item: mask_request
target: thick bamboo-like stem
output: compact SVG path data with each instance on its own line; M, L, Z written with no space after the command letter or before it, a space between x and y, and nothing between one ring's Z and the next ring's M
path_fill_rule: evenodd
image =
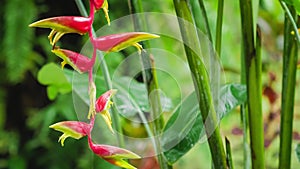
M208 134L208 140L214 166L215 169L227 169L226 158L222 140L217 122L217 117L213 102L212 96L210 91L209 78L204 64L201 57L196 54L193 50L191 50L187 44L200 44L197 40L197 31L188 26L186 22L194 23L193 22L192 16L187 4L187 0L173 0L176 11L177 16L182 18L187 21L185 22L179 19L179 24L183 40L186 44L185 45L185 50L194 81L194 84L196 91L202 116L204 121L206 132ZM212 128L215 128L213 132L210 133Z
M244 60L246 76L247 92L248 113L250 136L250 140L252 163L252 169L262 169L265 167L264 156L264 133L262 111L262 105L261 101L262 97L261 74L261 67L260 44L260 32L258 28L257 42L256 46L254 40L255 39L253 22L252 1L250 0L240 0L240 6L242 26L243 48Z
M143 67L143 78L148 90L149 101L151 109L151 113L152 117L158 117L154 120L153 127L154 139L155 143L154 147L157 154L157 158L161 169L170 169L173 167L168 164L167 160L163 157L161 144L159 138L160 137L154 137L160 135L164 125L162 113L162 108L160 98L159 89L156 71L153 58L151 58L151 54L146 52L142 51L140 57L141 55L141 63ZM148 29L147 23L143 15L143 8L141 0L128 0L129 7L131 14L140 13L138 18L137 15L133 15L133 19L134 23L135 31L147 31ZM146 41L142 43L142 46L146 48L151 48L150 43ZM145 124L148 122L144 122Z
M297 65L298 49L297 42L295 38L291 33L293 29L293 22L297 21L297 16L294 9L290 7L294 21L290 19L287 13L285 15L285 24L284 39L283 62L283 66L282 89L282 101L281 116L280 139L279 165L279 169L291 169L291 156L292 136L293 126L294 104L296 77Z

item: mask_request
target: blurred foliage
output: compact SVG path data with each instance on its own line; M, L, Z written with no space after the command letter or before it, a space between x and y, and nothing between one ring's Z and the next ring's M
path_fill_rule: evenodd
M169 163L173 164L194 147L194 146L199 140L203 141L204 137L203 123L199 108L198 103L197 97L195 92L194 92L184 99L182 103L176 107L171 117L166 124L162 138L162 144L164 149L165 149L164 153ZM246 88L244 85L236 84L228 84L221 87L220 93L219 106L216 110L218 115L218 122L222 120L223 117L234 109L239 105L246 101L247 94L246 93Z
M40 69L39 73L38 71L37 79L41 84L46 85L47 85L47 91L48 97L50 100L54 100L59 93L63 94L71 92L72 88L71 85L72 84L68 82L64 74L62 69L60 67L53 63L48 63Z
M7 80L13 83L17 83L23 80L26 71L36 69L35 63L40 61L38 54L32 49L34 44L33 45L34 35L33 37L34 30L28 28L28 24L35 18L37 14L37 10L33 0L24 1L18 0L12 0L6 2L4 6L5 11L3 25L4 29L2 45L3 47L2 49L5 60ZM22 12L20 12L20 7L22 7Z
M73 94L68 92L69 88L62 79L53 78L62 82L62 86L55 86L55 90L49 89L47 97L47 87L41 84L50 85L48 79L40 79L41 85L37 80L39 71L46 63L55 62L58 66L61 60L50 52L51 48L47 39L50 30L44 29L31 29L27 26L34 21L51 16L68 15L80 15L75 3L71 0L60 1L56 0L5 0L0 6L0 23L0 44L2 48L0 52L0 72L2 76L0 82L0 168L19 169L26 168L77 169L96 168L113 168L110 164L95 156L90 152L85 139L77 140L68 139L64 147L57 143L60 133L48 129L48 125L63 120L78 120L73 105ZM263 0L260 4L260 9L258 13L258 22L261 26L263 37L263 76L264 94L263 107L266 129L266 152L267 168L275 168L277 164L279 139L278 140L281 81L283 32L283 12L278 2ZM239 82L240 76L240 57L241 51L239 45L241 41L239 10L237 1L232 1L224 5L224 19L221 58L227 82ZM242 168L243 164L242 153L242 139L240 121L238 111L234 111L223 119L221 126L222 133L229 138L232 147L233 161L235 168ZM198 144L175 164L174 168L193 168L198 169L210 167L209 151L206 144ZM159 12L174 14L172 0L144 0L143 4L145 12ZM127 1L117 0L109 0L111 20L114 20L129 14ZM163 73L158 73L159 82L168 96L172 96L172 102L178 104L180 97L171 80ZM62 47L79 52L87 37L83 38L77 35L69 35L63 37L58 45L63 44ZM181 89L187 96L190 92L192 85L179 67L180 63L170 59L164 59L160 64L170 65L171 69L177 72L184 85ZM106 58L111 74L122 61L132 50L128 49L117 54L110 54ZM300 112L300 99L296 93L295 107L294 140L293 145L299 144ZM217 1L205 1L206 8L211 28L214 37L217 6ZM171 52L179 46L173 39L161 37L162 41L157 41L155 44ZM96 17L95 26L96 30L106 24L105 18L100 13ZM295 152L292 159L292 168L296 169L299 163ZM167 26L163 23L154 23L159 29L163 29ZM46 77L57 76L46 71L42 72ZM184 60L184 55L180 52L179 56ZM165 116L170 117L170 111ZM299 91L299 84L295 89Z

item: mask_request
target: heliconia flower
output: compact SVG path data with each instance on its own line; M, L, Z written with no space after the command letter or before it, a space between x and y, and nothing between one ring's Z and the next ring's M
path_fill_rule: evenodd
M107 0L93 0L93 3L96 10L98 10L102 8L105 14L106 20L107 18L108 25L110 25L110 19L108 13L109 9L108 11L108 4Z
M78 53L69 50L56 48L52 50L51 51L63 60L61 63L62 68L64 68L65 64L68 64L74 69L80 73L86 72L90 70L93 65L90 63L90 59L87 57Z
M61 142L61 145L64 146L64 142L67 137L71 137L75 139L79 139L89 134L91 129L91 125L83 122L75 121L62 121L64 122L59 122L54 124L48 127L55 129L53 130L56 130L64 133L63 134L59 139L58 142Z
M54 17L41 20L33 23L28 26L33 27L48 28L52 29L52 30L48 37L52 46L54 46L59 39L65 34L70 33L77 33L81 35L85 34L86 33L90 30L92 22L92 19L87 17L75 16L62 16L58 17Z
M103 94L96 100L96 104L95 106L96 112L101 114L109 128L113 133L111 117L109 111L110 108L113 103L111 100L112 96L118 91L114 89L111 89Z
M120 148L113 146L108 145L96 144L93 143L90 135L88 135L88 140L90 149L98 156L102 158L108 162L115 165L123 168L132 169L136 169L135 167L131 165L123 159L140 159L140 156L128 150L121 148Z
M94 41L94 44L97 49L102 51L109 52L117 52L130 46L135 46L140 51L142 48L140 44L138 44L138 42L155 38L159 38L159 36L157 35L152 34L143 32L127 32L129 33L124 33L108 35L96 38Z

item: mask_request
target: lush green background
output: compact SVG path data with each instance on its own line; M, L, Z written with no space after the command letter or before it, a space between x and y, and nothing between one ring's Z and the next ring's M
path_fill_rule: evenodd
M59 133L49 130L48 126L56 121L77 119L73 106L71 93L63 94L68 91L68 86L64 85L58 87L60 92L55 100L48 100L46 86L42 85L37 81L38 73L42 66L49 62L59 64L60 60L50 52L51 48L46 37L51 30L29 28L28 25L34 21L47 17L65 15L80 15L74 0L61 1L57 0L6 0L0 7L0 47L0 72L1 76L0 85L0 168L20 169L25 168L49 168L53 169L60 168L108 168L108 164L90 153L85 139L78 141L68 139L64 148L57 143ZM283 12L278 2L265 1L261 1L258 20L262 30L263 40L262 58L263 62L263 83L264 89L263 108L265 124L265 132L266 160L267 168L276 168L278 163L280 94L281 90L281 77L283 38ZM240 82L240 71L241 39L239 5L236 0L225 3L221 59L227 82ZM243 164L243 150L239 111L234 111L225 117L221 124L222 135L228 137L231 142L233 154L233 160L236 168L242 168ZM175 164L174 168L190 168L194 169L207 168L211 165L208 146L204 143L196 145L192 150ZM143 4L145 12L158 12L175 14L171 0L144 0ZM115 20L129 13L127 1L121 0L109 0L111 20ZM77 35L63 36L60 43L66 48L78 51L85 42L87 37L83 38ZM178 98L178 92L174 86L173 82L165 79L165 74L158 72L158 79L162 87L175 103ZM300 101L296 91L293 150L300 141ZM217 1L205 1L212 32L215 32L217 9ZM123 53L105 57L112 73L124 57ZM172 51L178 44L162 37L164 49ZM99 13L94 25L96 29L107 23ZM300 165L296 158L296 153L292 153L292 168L297 169ZM168 59L165 64L169 64L172 69L181 71L180 65L172 66L176 62ZM188 94L191 83L184 83L183 91ZM164 24L154 23L149 24L154 24L163 29ZM186 75L184 73L180 79L184 80Z

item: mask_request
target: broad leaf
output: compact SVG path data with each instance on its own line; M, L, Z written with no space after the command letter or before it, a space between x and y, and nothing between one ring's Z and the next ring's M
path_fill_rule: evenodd
M162 137L162 143L165 157L166 157L169 163L173 164L193 147L195 143L197 143L200 137L200 133L202 137L203 135L201 133L203 126L202 119L198 105L198 103L194 103L198 100L194 91L193 93L186 98L182 103L182 104L177 107L174 113L168 121L164 129Z
M50 100L51 100L55 99L58 93L60 93L64 94L70 92L72 88L71 87L70 83L67 80L63 72L60 67L53 63L49 63L42 67L40 71L38 73L38 80L41 84L46 85L47 85L47 93Z
M113 80L113 89L116 89L117 91L113 101L118 111L122 115L127 118L133 118L140 113L144 113L150 111L148 100L147 90L144 84L140 83L133 79L128 77L121 77ZM81 100L84 104L89 105L88 86L88 79L87 74L80 75L76 73L75 75L68 71L64 71L69 81L72 82L73 87L73 91L76 95L75 97ZM97 95L98 97L102 94L107 91L105 87L105 82L102 76L96 76L95 82L97 87ZM164 106L163 111L169 111L173 107L170 99L166 97L161 97L161 101ZM76 101L76 106L80 104Z
M198 104L198 100L196 96L195 92L194 92L186 98L180 105L178 105L170 119L168 121L164 129L164 133L161 139L165 156L170 164L174 163L191 149L200 139L204 137L203 123L202 120ZM236 84L227 84L221 88L220 94L219 105L217 110L219 115L220 120L228 113L240 104L246 101L246 88L244 85Z
M220 94L219 104L217 110L220 120L221 119L228 113L237 106L241 104L246 101L247 98L246 87L245 85L235 84L229 84L221 87Z

